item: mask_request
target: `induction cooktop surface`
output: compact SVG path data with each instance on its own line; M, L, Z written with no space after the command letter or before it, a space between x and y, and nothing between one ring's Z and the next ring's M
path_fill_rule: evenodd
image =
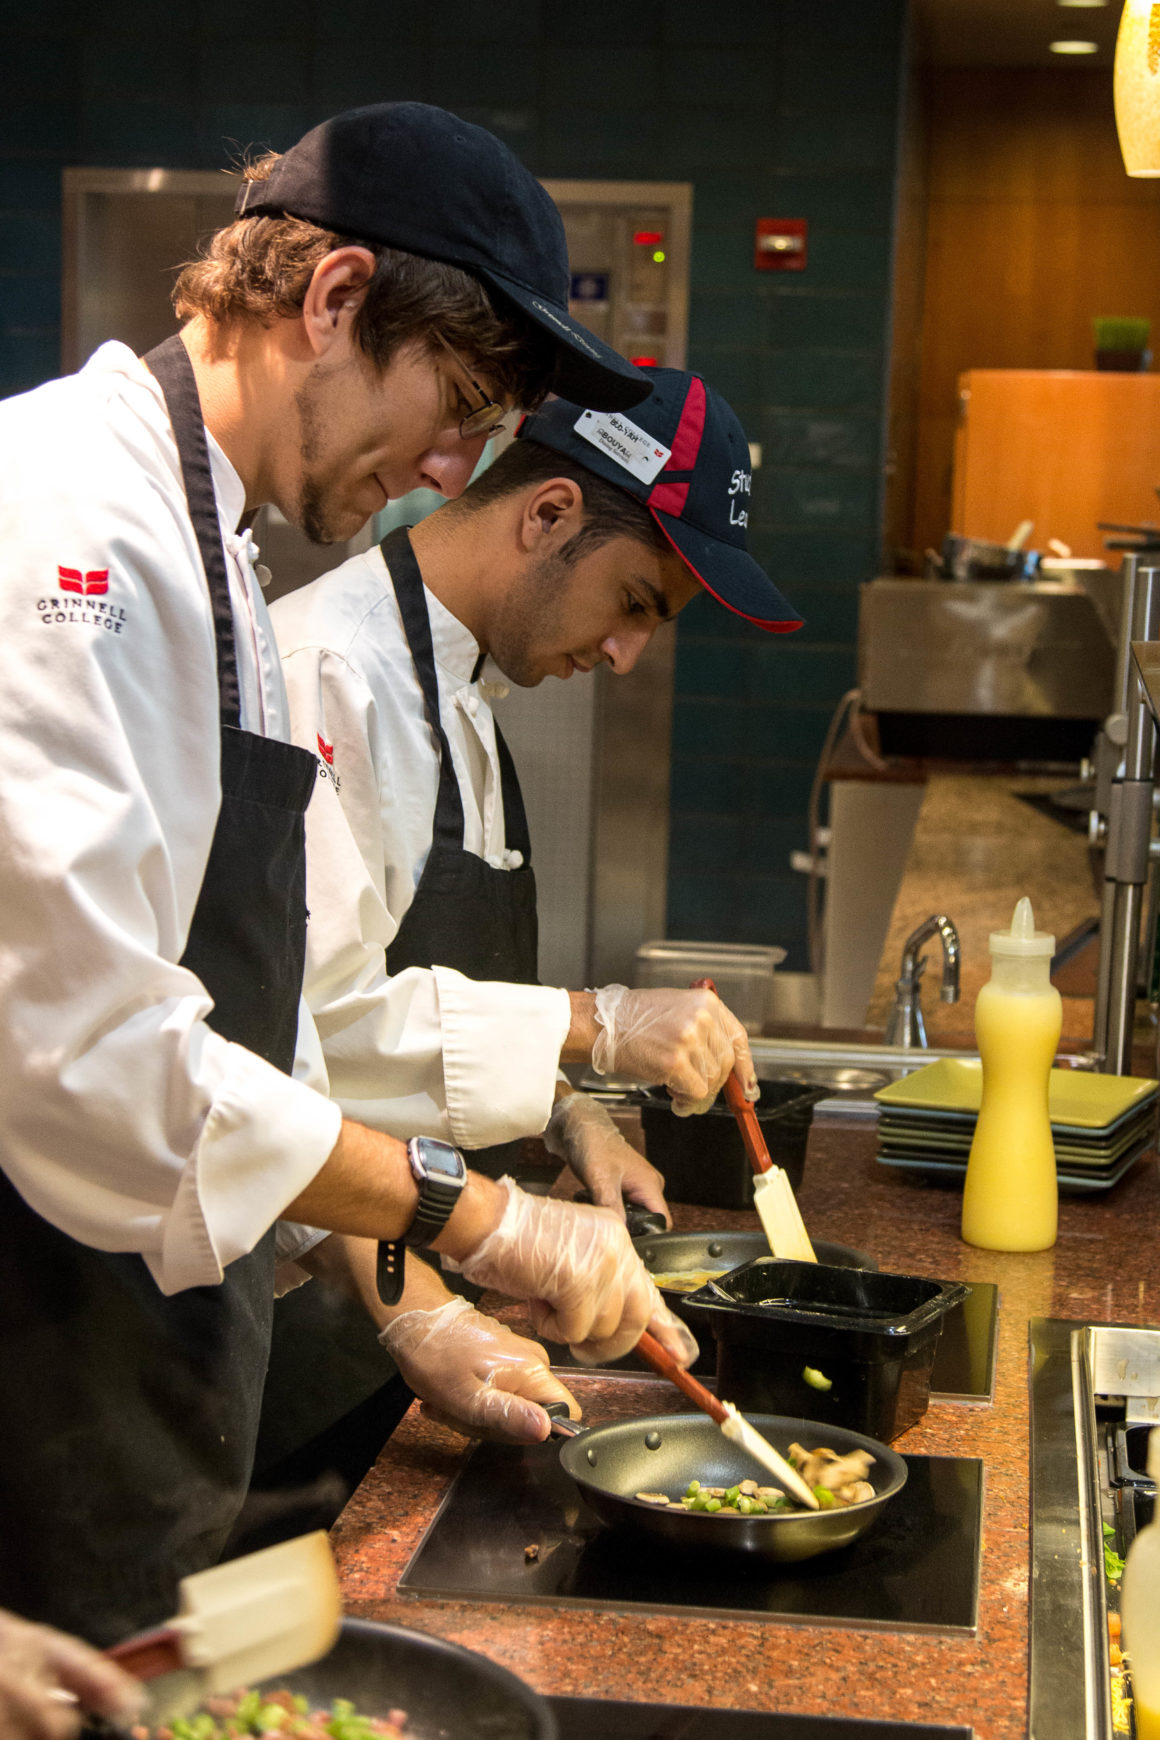
M983 1469L976 1459L907 1456L908 1482L867 1533L848 1546L798 1564L784 1565L733 1552L678 1550L651 1536L642 1551L642 1537L630 1529L604 1527L560 1465L557 1445L551 1440L524 1448L479 1443L470 1453L399 1582L399 1593L415 1597L580 1606L931 1632L974 1632L977 1620Z

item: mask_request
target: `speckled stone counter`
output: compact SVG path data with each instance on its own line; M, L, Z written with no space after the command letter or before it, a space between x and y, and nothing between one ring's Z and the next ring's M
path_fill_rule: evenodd
M885 1269L996 1283L1001 1291L995 1401L990 1407L936 1403L897 1447L909 1453L982 1457L986 1472L983 1561L978 1634L963 1638L735 1621L719 1621L526 1606L414 1601L397 1596L396 1583L463 1454L462 1440L410 1413L336 1526L335 1543L349 1612L361 1617L390 1620L456 1640L507 1665L543 1692L973 1725L980 1740L1016 1740L1026 1734L1028 1639L1028 1319L1034 1315L1160 1324L1160 1165L1149 1159L1105 1198L1062 1198L1060 1238L1054 1250L1026 1257L971 1250L958 1239L959 1190L917 1182L875 1164L873 1130L816 1123L799 1201L813 1235L870 1250ZM681 1407L681 1398L651 1380L578 1378L573 1387L590 1422ZM719 1228L755 1225L750 1215L678 1206L678 1226Z
M1019 800L1017 793L1045 794L1069 783L1058 778L940 772L931 772L896 900L866 1020L869 1027L884 1028L895 997L894 986L907 936L934 912L948 913L958 930L961 945L960 1002L947 1006L937 996L942 953L937 940L929 946L923 1005L931 1045L974 1045L973 1016L976 993L990 975L989 932L1007 927L1018 898L1031 897L1038 929L1054 932L1058 943L1085 920L1099 913L1099 899L1093 884L1087 839ZM1063 1040L1091 1041L1094 1003L1088 997L1065 997Z

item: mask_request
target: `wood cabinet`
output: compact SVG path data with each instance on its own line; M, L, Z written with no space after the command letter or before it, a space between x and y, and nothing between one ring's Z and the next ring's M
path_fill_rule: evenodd
M1006 541L1023 518L1035 522L1031 545L1043 550L1051 537L1062 540L1076 557L1102 558L1105 539L1096 522L1160 522L1160 374L1028 369L973 369L959 375L959 418L955 434L951 529L967 536Z

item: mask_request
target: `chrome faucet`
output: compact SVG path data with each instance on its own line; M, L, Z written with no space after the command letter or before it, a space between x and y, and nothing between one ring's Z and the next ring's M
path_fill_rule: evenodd
M960 943L956 928L948 916L937 913L925 921L907 938L903 953L900 976L896 983L896 998L886 1027L885 1044L906 1048L927 1048L928 1042L921 1007L921 980L927 957L921 951L924 944L938 933L943 947L943 970L940 996L942 1001L954 1004L959 998Z

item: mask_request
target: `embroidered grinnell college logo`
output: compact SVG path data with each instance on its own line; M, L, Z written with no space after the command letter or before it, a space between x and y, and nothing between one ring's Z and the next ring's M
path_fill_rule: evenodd
M73 624L100 630L115 635L122 633L128 619L124 609L106 600L109 589L109 569L85 570L57 565L57 594L40 598L36 605L37 613L45 625Z
M85 572L58 566L58 580L61 591L81 594L86 596L107 594L108 589L108 569Z
M331 781L336 792L340 791L341 781L334 768L334 745L323 737L321 733L317 733L316 737L319 761L318 766L318 778Z

